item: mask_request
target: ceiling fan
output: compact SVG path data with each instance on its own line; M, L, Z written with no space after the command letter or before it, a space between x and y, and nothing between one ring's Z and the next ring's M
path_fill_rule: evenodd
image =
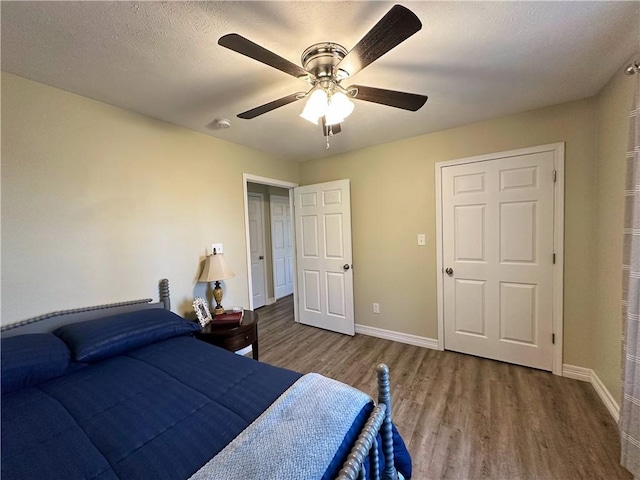
M343 87L341 83L347 78L351 77L420 30L423 26L417 16L407 8L396 4L358 43L352 50L348 51L341 45L331 42L325 42L312 45L304 51L301 57L303 68L285 59L240 35L235 33L224 35L217 42L222 46L310 83L312 87L309 91L294 93L236 115L242 119L251 119L301 99L308 99L300 116L322 127L323 135L327 137L341 132L341 123L353 110L354 106L350 99L362 100L412 111L416 111L424 105L428 97L423 95L358 85Z

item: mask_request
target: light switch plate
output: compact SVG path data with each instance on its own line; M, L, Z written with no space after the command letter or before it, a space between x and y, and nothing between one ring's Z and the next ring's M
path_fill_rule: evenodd
M215 249L217 253L221 253L222 254L224 253L223 248L223 244L221 243L213 243L211 252L213 253L214 248Z
M426 245L426 235L424 234L418 234L418 236L417 241L419 246L423 246Z

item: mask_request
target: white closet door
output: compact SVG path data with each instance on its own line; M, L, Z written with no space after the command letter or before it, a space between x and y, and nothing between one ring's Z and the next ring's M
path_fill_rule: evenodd
M442 168L442 224L445 349L552 371L553 292L554 154L549 151L446 167Z

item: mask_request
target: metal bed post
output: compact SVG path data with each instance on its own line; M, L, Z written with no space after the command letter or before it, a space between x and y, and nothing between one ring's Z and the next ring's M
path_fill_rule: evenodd
M170 296L169 287L169 282L167 278L160 280L159 296L160 294L160 302L164 304L164 309L171 310Z
M380 473L378 451L378 444L377 437L375 437L369 454L370 459L371 475L370 475L372 479L380 479Z
M397 480L398 478L394 463L393 435L392 431L391 414L391 399L390 392L389 369L384 363L377 366L378 382L378 405L382 404L386 405L385 414L380 433L382 438L382 447L385 460L385 469L381 479L385 480Z
M378 443L376 438L379 432L382 438L382 448L385 459L385 470L382 477L383 480L398 480L398 475L394 463L393 439L391 419L391 405L389 375L389 369L384 363L377 366L378 388L378 403L370 415L364 427L360 433L336 480L355 480L364 478L364 462L368 455L371 459L370 468L371 466L370 476L371 480L381 480L378 460Z
M357 480L362 466L365 459L369 453L382 424L385 415L386 405L378 404L370 415L364 427L360 433L336 480ZM379 480L379 477L372 477L372 480Z

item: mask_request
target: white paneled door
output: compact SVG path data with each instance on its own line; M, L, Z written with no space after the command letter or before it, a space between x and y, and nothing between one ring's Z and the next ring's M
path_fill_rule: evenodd
M294 289L293 268L293 257L294 253L292 233L291 212L289 198L281 196L271 195L270 200L271 224L271 232L273 256L274 290L274 294L276 299L292 294Z
M445 340L445 349L547 370L553 370L553 334L554 160L553 150L496 159L442 167L442 246Z
M266 305L266 285L264 229L264 206L262 194L252 193L248 193L248 205L249 235L251 268L253 307L255 309Z
M299 319L301 323L354 336L353 274L351 232L350 189L349 179L294 188L295 208Z

